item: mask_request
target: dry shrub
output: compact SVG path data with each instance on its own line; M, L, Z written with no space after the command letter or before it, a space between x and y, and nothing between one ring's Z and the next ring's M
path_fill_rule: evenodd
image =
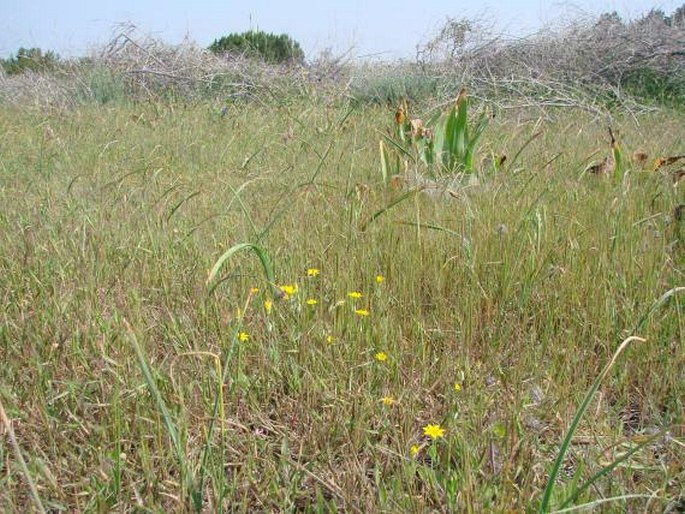
M580 17L556 27L549 27L528 37L516 38L496 34L484 20L448 20L440 32L430 41L418 48L417 61L421 67L441 70L443 74L457 77L466 85L489 96L504 99L506 105L577 106L602 111L609 101L628 108L639 108L634 99L622 89L626 81L648 71L659 76L683 76L685 69L685 24L677 12L671 19L654 10L638 20L625 22L615 15L604 14L598 19Z
M106 45L86 58L63 62L59 68L49 73L28 73L12 76L0 74L0 101L14 104L64 107L86 101L104 103L114 100L140 101L165 99L188 101L210 98L225 101L271 97L282 99L293 94L307 93L311 74L302 66L268 65L239 56L225 57L216 55L188 40L176 45L171 45L139 32L134 25L124 25Z
M635 21L625 22L614 15L603 15L599 19L577 18L521 39L497 34L487 20L449 20L433 39L417 47L416 62L374 63L353 62L348 52L338 56L326 51L307 65L268 65L239 56L217 56L188 40L176 45L170 45L140 32L131 24L120 26L109 43L87 58L62 62L56 70L44 73L29 72L11 77L0 71L0 101L6 103L64 107L85 102L160 100L191 101L206 99L226 101L247 100L286 102L299 97L325 97L328 101L352 96L361 102L396 103L400 97L437 102L447 102L463 86L468 87L472 97L486 99L502 108L531 108L546 112L552 107L579 107L603 116L615 106L634 112L648 108L632 96L626 85L643 77L674 77L685 101L685 8L668 18L659 12L653 12Z

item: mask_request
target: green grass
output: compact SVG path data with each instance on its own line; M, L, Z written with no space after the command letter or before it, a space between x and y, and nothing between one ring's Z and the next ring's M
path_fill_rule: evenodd
M284 101L276 105L234 105L222 119L211 105L104 105L47 113L2 106L0 113L0 281L3 309L0 321L0 400L13 429L0 428L0 510L12 513L35 509L74 511L183 512L199 506L207 511L418 512L430 511L487 512L554 510L580 490L572 504L591 503L619 511L662 510L683 495L684 314L682 293L655 304L668 291L684 285L682 228L670 217L674 207L685 202L682 184L675 188L666 172L629 171L621 181L582 174L597 150L608 154L606 127L575 111L559 111L541 124L524 112L493 120L480 139L482 154L520 156L456 195L407 194L384 184L378 153L379 133L392 129L394 107L355 107ZM683 115L665 111L635 121L618 116L613 122L625 157L640 148L654 157L683 153ZM622 341L633 335L647 340L627 347L600 383L596 381ZM602 474L602 470L660 430L669 432ZM422 433L427 424L440 424L445 436L429 442ZM582 418L573 418L593 384L598 387ZM281 285L298 285L296 294L282 298ZM557 480L541 504L550 472ZM568 445L558 467L554 466L563 441Z

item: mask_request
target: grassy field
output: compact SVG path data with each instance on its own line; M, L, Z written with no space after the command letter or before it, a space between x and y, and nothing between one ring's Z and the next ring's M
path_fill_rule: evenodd
M609 154L606 124L578 111L502 113L485 129L478 156L507 154L508 160L498 172L485 169L477 181L448 194L389 187L381 179L378 145L382 134L393 127L394 109L297 101L231 106L224 117L210 104L182 107L154 104L104 106L49 112L0 108L0 278L0 400L8 423L0 420L0 509L4 512L48 511L89 512L185 512L198 507L207 512L527 512L540 508L548 477L579 405L622 341L637 335L611 367L576 429L553 484L550 509L588 503L605 512L660 512L685 506L684 334L684 222L674 218L674 207L685 202L684 185L674 186L669 167L653 172L654 158L685 153L685 116L671 111L614 119L628 172L619 180L582 173L589 163ZM636 149L651 155L645 171L627 158ZM212 266L232 247L234 251L209 282ZM584 483L604 469L604 474L583 490Z

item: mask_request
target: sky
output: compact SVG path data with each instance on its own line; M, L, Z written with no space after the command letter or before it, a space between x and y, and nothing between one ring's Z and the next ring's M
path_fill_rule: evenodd
M65 57L85 56L108 43L124 23L133 23L140 32L172 44L178 44L187 38L204 47L221 36L253 29L280 34L287 33L301 44L308 59L329 48L337 55L348 51L356 58L372 57L384 60L414 57L417 44L425 42L435 35L448 16L457 19L465 17L490 20L498 32L522 36L565 18L617 11L623 18L636 18L654 8L659 8L670 15L683 1L628 0L604 1L579 0L564 2L533 0L460 0L395 0L391 1L349 0L342 2L322 0L296 0L288 1L266 0L243 1L231 0L121 0L111 1L89 0L0 0L0 57L9 57L20 47L52 50Z

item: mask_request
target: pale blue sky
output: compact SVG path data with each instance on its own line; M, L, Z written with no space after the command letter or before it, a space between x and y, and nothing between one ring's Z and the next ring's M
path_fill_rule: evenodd
M660 8L669 14L684 1L659 1L637 0L552 2L539 0L460 0L394 0L390 1L350 0L339 2L304 0L281 1L269 0L242 1L232 0L198 0L194 2L175 0L120 0L114 1L84 0L0 0L0 57L7 57L21 47L38 47L68 56L86 55L91 49L107 42L115 31L117 23L132 22L142 31L172 44L179 43L186 35L203 47L225 34L256 28L269 32L289 34L301 43L309 59L329 46L338 52L352 48L355 56L379 54L381 58L413 57L416 44L428 39L448 16L456 18L486 16L495 20L497 29L509 33L519 35L532 32L566 14L577 15L617 10L623 17L634 18L654 8Z

